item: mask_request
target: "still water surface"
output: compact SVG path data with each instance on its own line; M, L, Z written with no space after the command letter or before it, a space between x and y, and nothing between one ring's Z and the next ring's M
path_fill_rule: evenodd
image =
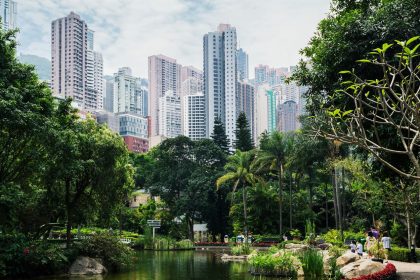
M130 271L114 274L109 274L105 276L93 277L89 278L71 277L60 278L56 277L43 278L43 280L61 280L65 279L76 280L85 280L89 279L96 280L176 280L180 279L207 280L252 280L267 279L263 277L254 277L248 273L248 264L239 262L231 262L225 263L220 260L220 253L201 251L178 251L172 252L162 251L158 252L152 251L140 251L136 254L138 256L135 267ZM276 278L267 278L271 280Z

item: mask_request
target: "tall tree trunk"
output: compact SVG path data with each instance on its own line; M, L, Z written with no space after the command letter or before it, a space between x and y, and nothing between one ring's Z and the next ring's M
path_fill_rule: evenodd
M333 168L331 175L332 184L333 192L333 200L334 212L335 224L335 228L337 229L339 228L338 224L339 224L338 218L337 203L337 195L335 185L335 171Z
M340 199L341 201L340 195L341 197L339 185L337 179L338 179L337 176L335 176L335 187L336 191L337 207L338 216L340 235L343 242L343 232L342 211L341 204ZM337 170L335 170L335 175L338 175L337 174Z
M71 214L70 199L70 179L66 179L65 182L65 193L66 213L66 248L69 248L70 244L71 236L71 218L72 212Z
M407 203L405 203L405 212L407 227L407 245L409 249L412 243L411 225L411 219L410 214Z
M291 173L289 188L289 226L291 230L292 228L292 175Z
M312 170L310 170L309 173L309 208L311 211L312 213L313 207L313 177Z
M247 203L246 190L246 186L244 182L243 184L243 202L244 220L244 227L245 241L246 243L244 244L248 244L248 235L247 218Z
M325 184L325 209L326 225L326 229L329 230L329 219L328 215L329 217L328 201L328 186L329 185Z
M282 182L283 176L283 166L281 163L280 167L278 177L279 175L279 235L282 236L283 232L283 180Z

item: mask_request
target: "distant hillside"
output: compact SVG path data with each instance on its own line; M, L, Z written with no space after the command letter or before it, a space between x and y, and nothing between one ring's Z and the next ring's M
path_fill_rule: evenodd
M41 80L50 80L51 78L51 64L50 60L46 59L46 58L33 55L20 54L19 59L22 62L27 64L31 64L35 66L36 71L38 75Z

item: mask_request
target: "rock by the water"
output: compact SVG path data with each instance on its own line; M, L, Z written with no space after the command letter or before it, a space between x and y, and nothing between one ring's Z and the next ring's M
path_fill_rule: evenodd
M292 253L296 253L304 251L308 249L309 247L308 245L302 244L292 243L289 243L285 244L285 249L294 252Z
M344 276L344 279L352 279L360 276L367 275L375 273L384 269L384 265L378 262L375 262L369 259L361 259L354 262L352 262L346 265L340 269L341 274Z
M323 258L323 262L324 272L326 275L329 273L330 269L330 263L332 258L333 260L333 256L329 254L330 253L326 250L324 251L322 251Z
M360 257L358 254L350 252L348 252L343 255L337 258L336 263L336 264L338 267L342 267L348 264L356 261L360 259Z
M223 254L221 257L222 261L246 261L248 256L246 255L233 255Z
M69 274L74 275L96 275L103 274L107 273L107 269L98 261L92 258L86 257L78 257L73 263L70 268L69 270Z

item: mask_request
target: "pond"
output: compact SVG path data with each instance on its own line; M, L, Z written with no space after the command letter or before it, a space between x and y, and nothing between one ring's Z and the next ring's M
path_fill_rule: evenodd
M137 251L137 261L135 267L130 271L114 274L109 274L105 276L87 278L75 277L55 277L41 278L47 280L61 280L65 279L78 280L94 279L95 280L170 280L184 279L205 280L252 280L267 279L263 277L254 277L248 273L248 264L239 262L231 262L225 263L220 260L221 253L205 251ZM277 279L275 278L266 278L268 279Z

